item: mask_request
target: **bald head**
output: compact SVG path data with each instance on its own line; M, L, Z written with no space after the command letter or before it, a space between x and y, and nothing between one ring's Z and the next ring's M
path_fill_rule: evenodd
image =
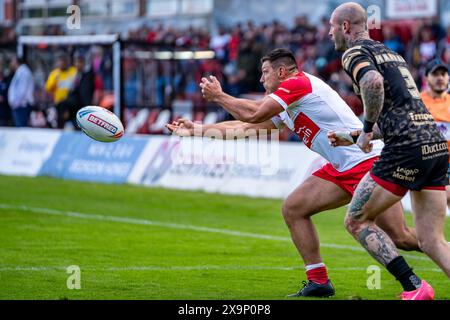
M359 26L365 29L367 28L367 21L368 17L366 11L360 4L353 2L349 2L341 5L336 8L333 13L332 17L337 20L335 21L340 24L344 22L344 21L348 21L352 26Z
M369 37L367 24L368 16L365 9L357 3L353 2L349 2L341 5L333 11L330 21L330 35L334 42L336 50L340 51L344 51L353 46L352 44L357 40L368 39Z

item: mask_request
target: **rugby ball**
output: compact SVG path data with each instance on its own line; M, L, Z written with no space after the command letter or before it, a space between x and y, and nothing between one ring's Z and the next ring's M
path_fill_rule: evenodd
M76 117L77 124L84 133L91 138L103 142L112 142L116 141L122 137L124 133L124 128L119 118L115 114L104 108L96 106L86 106L78 111Z

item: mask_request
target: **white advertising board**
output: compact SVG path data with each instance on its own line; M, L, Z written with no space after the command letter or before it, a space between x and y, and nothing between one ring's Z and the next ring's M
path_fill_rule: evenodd
M311 166L316 160L316 166L322 165L322 158L312 152L301 143L267 143L254 140L245 140L229 141L194 138L162 138L152 138L137 163L128 180L131 183L170 188L206 191L255 197L282 198L286 197L304 178Z
M387 18L392 19L407 19L427 17L432 17L437 15L437 0L386 0L386 14Z
M53 151L53 149L61 134L58 130L35 129L29 128L20 129L12 128L0 128L0 174L15 175L36 176L39 172L41 167L45 160L49 158Z

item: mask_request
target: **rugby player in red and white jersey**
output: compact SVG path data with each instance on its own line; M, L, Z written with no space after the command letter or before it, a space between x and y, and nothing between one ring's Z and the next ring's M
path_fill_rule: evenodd
M165 126L179 136L208 135L208 130L214 129L215 135L218 130L227 138L227 130L240 130L242 137L252 134L261 129L274 130L285 126L297 133L307 147L321 155L329 162L309 177L288 196L283 205L282 214L289 229L294 243L304 261L308 280L298 292L289 296L304 296L325 297L333 295L335 291L328 277L326 268L321 256L319 238L310 216L320 212L340 207L350 202L355 188L363 176L368 172L379 155L383 145L381 141L374 141L373 151L365 154L355 145L338 148L331 147L327 137L328 131L346 130L350 132L362 129L363 125L350 108L335 91L319 78L298 70L295 58L289 50L277 49L262 58L262 74L261 81L269 95L258 101L234 98L224 93L217 79L212 76L208 79L204 78L200 84L204 98L217 103L239 120L207 125L196 124L183 118ZM377 219L376 223L393 238L397 247L406 250L419 250L415 230L408 228L405 222L401 203L396 203ZM291 159L301 165L301 160Z

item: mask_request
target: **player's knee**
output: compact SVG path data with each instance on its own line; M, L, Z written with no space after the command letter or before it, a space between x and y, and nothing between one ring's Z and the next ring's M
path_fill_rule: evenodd
M413 246L413 245L410 238L405 235L406 236L399 236L391 237L391 239L394 243L397 248L402 250L409 251L414 250L416 246Z
M418 245L421 250L426 254L433 252L439 242L437 239L433 239L432 237L424 236L418 236Z
M302 206L299 206L288 199L283 203L282 210L282 214L284 219L287 224L289 224L293 222L306 216L307 216L307 212L305 210Z
M401 249L406 251L410 251L414 250L421 251L418 244L418 240L416 236L415 230L411 228L406 227L398 230L384 230L388 235L394 243L398 249Z
M293 221L295 216L295 212L292 206L287 202L287 201L283 203L282 210L282 214L285 221L288 224Z
M350 216L348 215L347 215L344 221L344 225L348 232L353 235L356 236L358 235L363 228L364 224L364 222L356 220Z

